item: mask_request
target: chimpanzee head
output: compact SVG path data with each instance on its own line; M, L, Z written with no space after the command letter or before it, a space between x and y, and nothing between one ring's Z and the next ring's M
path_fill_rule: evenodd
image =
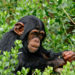
M34 53L37 51L38 51L39 47L40 47L42 42L44 39L46 35L44 25L42 21L34 16L26 16L22 18L15 24L14 31L15 33L20 36L20 38L23 42L23 46L27 48L29 52Z

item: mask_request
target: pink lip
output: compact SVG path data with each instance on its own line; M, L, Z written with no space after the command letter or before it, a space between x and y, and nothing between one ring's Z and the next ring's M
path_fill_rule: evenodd
M40 46L36 47L32 45L30 46L34 48L40 48L38 47Z
M37 48L39 47L30 46L35 50L39 49Z
M38 47L33 47L32 45L32 48L38 49Z

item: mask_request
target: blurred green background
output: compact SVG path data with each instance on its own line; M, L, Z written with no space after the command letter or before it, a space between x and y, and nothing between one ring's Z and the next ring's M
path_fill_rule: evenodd
M6 32L8 32L21 17L28 15L33 15L37 17L42 20L45 26L47 36L43 43L43 46L47 49L51 49L55 51L56 52L67 50L70 50L75 51L75 0L0 0L0 39L1 39L3 34Z

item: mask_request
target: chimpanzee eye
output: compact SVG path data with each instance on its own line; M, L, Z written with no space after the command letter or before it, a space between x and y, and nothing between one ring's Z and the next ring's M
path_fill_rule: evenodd
M40 32L39 37L41 40L44 36L44 34L42 33L41 34Z
M45 35L43 33L39 33L41 34L39 35L43 37Z

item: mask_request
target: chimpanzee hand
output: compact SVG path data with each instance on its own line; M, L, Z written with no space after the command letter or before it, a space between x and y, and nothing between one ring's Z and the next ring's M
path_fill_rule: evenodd
M63 57L66 63L67 61L72 62L74 59L75 61L75 52L71 51L64 51L62 54Z

